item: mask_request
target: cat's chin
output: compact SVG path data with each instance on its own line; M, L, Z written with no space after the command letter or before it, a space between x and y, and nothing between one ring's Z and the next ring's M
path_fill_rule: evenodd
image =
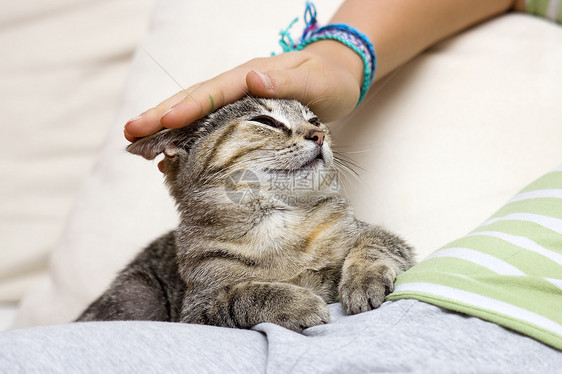
M316 171L320 169L321 168L325 167L325 162L323 158L321 157L317 157L301 166L299 170L311 170Z
M321 153L315 157L296 167L282 168L267 168L262 170L267 173L271 173L275 174L279 173L283 174L290 173L295 173L301 171L311 172L310 171L316 172L327 167L327 163Z
M315 157L312 158L300 166L299 170L310 170L317 171L318 169L326 166L326 164L322 150L320 149Z
M304 172L317 172L322 169L326 168L326 162L322 159L314 159L307 162L301 166L296 168L278 169L273 169L269 168L263 170L267 173L272 174L282 174Z

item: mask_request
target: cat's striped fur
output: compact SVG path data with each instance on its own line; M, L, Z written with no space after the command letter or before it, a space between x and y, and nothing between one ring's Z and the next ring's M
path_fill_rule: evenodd
M354 314L378 307L392 289L395 276L413 265L412 249L403 241L388 231L356 220L346 200L339 195L333 179L325 177L335 171L329 131L310 110L296 101L248 98L222 108L196 123L181 129L165 130L129 145L128 151L152 159L161 152L165 155L162 166L170 192L176 200L181 222L177 229L156 240L119 274L109 289L88 307L78 320L160 320L248 328L260 322L272 322L296 331L330 321L327 304L340 298L346 311Z

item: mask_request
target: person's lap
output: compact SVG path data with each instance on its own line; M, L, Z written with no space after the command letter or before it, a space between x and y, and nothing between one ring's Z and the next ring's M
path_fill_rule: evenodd
M551 372L558 368L562 353L539 342L490 322L453 312L415 300L400 300L384 303L379 309L353 316L344 316L340 304L330 305L332 320L330 324L313 327L299 334L272 324L259 324L250 331L217 327L157 322L105 322L79 323L14 330L0 334L0 372L98 372L112 373L175 372L244 372L304 373L341 372L440 372L444 371L481 372Z
M330 304L331 322L305 330L300 334L269 323L259 324L251 330L245 330L176 323L148 322L91 322L39 327L9 331L0 334L0 372L97 372L112 373L141 372L249 373L266 371L276 373L373 372L555 372L562 361L562 352L539 341L494 323L446 309L401 294L400 290L388 298L406 297L386 302L378 309L352 316L344 315L340 304ZM422 281L432 281L435 274L442 273L449 276L457 270L458 295L465 295L462 282L474 284L476 275L483 274L478 280L483 288L490 281L494 284L513 280L514 265L503 264L515 258L508 252L503 261L484 252L511 251L521 257L533 239L549 248L531 248L529 260L523 263L527 277L517 277L519 287L522 281L536 293L547 307L537 310L538 317L529 322L551 319L550 325L557 325L558 317L550 312L559 301L551 286L545 288L539 278L547 276L555 283L560 236L557 205L562 181L562 168L558 168L531 184L499 211L494 219L483 224L489 234L491 222L503 222L503 230L513 229L526 236L507 249L492 239L478 241L463 251L477 256L478 264L472 264L469 258L461 258L463 264L450 267L452 253L432 256L399 277L398 288ZM517 286L491 293L508 302L510 293L522 292ZM545 341L556 348L560 345L556 327ZM534 311L534 306L523 305L518 298L514 303ZM482 232L477 230L465 237L469 239ZM529 334L542 341L544 334ZM514 210L526 211L528 215L514 214ZM448 261L442 263L434 260L446 257ZM445 306L456 300L448 298L448 303L437 304ZM429 300L439 300L441 295L435 295ZM511 326L501 318L498 323ZM474 307L467 307L463 310L473 311ZM447 245L435 254L447 249Z

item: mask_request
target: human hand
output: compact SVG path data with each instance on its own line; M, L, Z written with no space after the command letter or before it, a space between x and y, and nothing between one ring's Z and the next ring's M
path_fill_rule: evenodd
M354 109L359 99L363 72L363 63L360 57L348 47L336 41L325 40L313 43L302 50L264 58L257 58L206 81L197 84L177 93L139 116L126 123L124 133L126 138L132 142L139 138L153 134L163 128L179 128L187 125L220 107L237 100L249 93L257 97L274 98L293 98L309 106L319 117L322 121L327 122L344 117Z

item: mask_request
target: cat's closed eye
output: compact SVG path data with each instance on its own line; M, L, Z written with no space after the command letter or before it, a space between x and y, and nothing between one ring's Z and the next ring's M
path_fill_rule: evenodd
M317 127L320 127L321 123L318 117L313 117L309 119L308 122L313 125Z
M250 120L256 122L257 122L268 126L274 128L280 129L286 132L290 133L290 129L283 123L279 121L272 117L265 115L260 115L255 117L254 117Z

